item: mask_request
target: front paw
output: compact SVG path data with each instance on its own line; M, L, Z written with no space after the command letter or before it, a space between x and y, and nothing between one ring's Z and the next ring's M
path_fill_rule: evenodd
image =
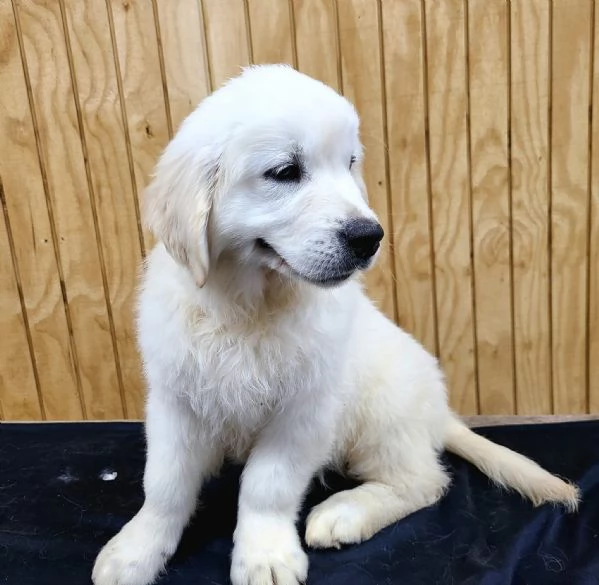
M308 557L302 549L294 524L286 520L275 520L271 518L259 518L243 526L239 526L236 531L231 570L231 580L233 585L297 585L304 582L307 576L308 566Z
M178 538L174 536L166 523L148 514L142 509L123 529L104 546L96 559L92 574L93 585L147 585L154 582L175 550L178 543Z

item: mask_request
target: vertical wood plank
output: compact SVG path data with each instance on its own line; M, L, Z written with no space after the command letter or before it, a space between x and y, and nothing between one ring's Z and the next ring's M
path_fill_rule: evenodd
M379 16L376 3L369 0L348 0L339 7L339 41L342 63L343 93L356 107L361 118L361 137L365 150L364 175L369 196L369 203L377 214L386 235L377 264L367 273L366 280L368 293L390 320L396 318L394 271L391 249L393 237L391 227L388 194L385 124L386 105L384 101L383 74L381 67Z
M335 0L293 0L296 45L297 49L297 66L300 71L325 83L338 91L342 91L338 58L339 47L337 30L337 9ZM344 5L341 10L346 10Z
M291 29L292 16L290 12L290 3L284 0L275 2L271 0L248 0L248 12L251 34L253 62L257 64L264 63L285 63L293 65L294 61L293 54L293 33Z
M72 320L85 405L90 417L99 419L118 418L123 416L111 329L104 291L102 270L81 142L59 4L51 1L22 0L17 3L29 73L32 80L33 102L39 126L39 133L47 177L66 289Z
M128 415L138 418L142 411L142 392L131 317L137 263L151 240L141 229L137 199L170 133L210 90L251 62L287 62L343 92L358 107L366 151L365 176L372 203L390 237L377 267L368 276L369 290L386 312L439 355L447 373L452 405L463 413L476 413L478 374L481 412L533 414L560 413L599 412L599 180L598 47L599 17L594 0L404 0L400 3L375 0L108 0L83 4L74 0L14 0L24 43L25 71L10 0L0 2L0 98L0 176L5 193L0 221L0 328L0 419L82 418L122 417L117 367L119 363ZM593 95L592 128L587 112ZM510 291L510 210L512 287ZM509 19L511 44L505 39Z
M420 0L399 3L383 3L381 16L384 54L384 73L385 79L384 96L387 115L387 131L389 166L389 186L392 204L392 225L396 282L397 319L400 326L410 332L431 351L436 352L436 330L429 222L429 209L426 154L423 61L423 42Z
M589 133L588 107L589 89L591 0L563 0L553 3L552 91L551 180L552 212L551 222L552 236L552 346L554 409L556 414L576 414L587 412L586 387L586 296L587 258L586 253L588 201L588 187L587 172L589 161L588 143Z
M475 294L478 372L478 386L480 413L514 414L515 410L512 333L511 278L511 249L508 153L508 97L509 85L508 6L505 0L469 0L469 47L470 131Z
M592 79L592 118L590 174L591 183L590 228L589 273L589 332L588 349L589 407L590 412L594 414L599 413L599 7L595 1L594 10L593 60Z
M42 420L42 415L26 331L11 255L9 239L4 210L4 200L0 212L0 275L0 299L2 307L0 314L0 370L0 411L4 420ZM2 188L0 183L0 194Z
M512 147L511 158L513 266L514 324L514 345L516 381L516 399L518 415L552 414L551 378L551 349L549 300L548 179L549 36L549 3L545 0L511 0L511 133Z
M0 87L8 89L0 93L0 135L4 138L0 142L0 177L4 187L6 211L8 215L20 281L43 404L45 417L50 420L63 419L76 420L84 417L80 398L78 380L61 289L60 276L55 254L54 239L49 219L37 151L36 137L32 121L14 17L10 2L1 2L0 7L0 37L3 41L0 50ZM17 379L12 387L15 393L20 385L27 385ZM15 418L10 407L6 415ZM24 398L29 393L24 389Z
M447 375L451 405L461 414L476 414L478 410L476 376L471 253L470 196L468 153L466 62L465 46L466 26L463 0L444 0L437 2L425 2L426 11L428 94L428 113L430 129L430 177L432 197L432 223L433 227L438 320L439 355Z
M198 0L178 0L177 2L161 1L157 3L166 78L166 82L170 108L171 126L175 132L182 121L210 91L210 83L203 27L203 17Z
M125 123L125 136L130 164L130 171L138 200L143 198L143 190L162 150L169 140L169 123L158 50L156 27L152 3L144 0L106 0L110 25L117 58L115 63L120 82L119 87ZM147 230L143 230L143 241L145 252L149 251L154 243L153 237Z
M141 367L135 343L134 307L137 276L142 257L135 200L128 161L121 107L107 11L105 3L82 3L77 0L66 0L64 4L69 43L72 55L74 76L78 93L76 97L80 106L84 139L91 176L93 193L106 272L108 295L114 323L114 333L119 361L126 416L140 419L143 414L143 385L141 379Z
M202 0L204 24L206 34L212 86L215 90L228 79L239 74L242 67L250 64L251 60L248 27L243 0Z

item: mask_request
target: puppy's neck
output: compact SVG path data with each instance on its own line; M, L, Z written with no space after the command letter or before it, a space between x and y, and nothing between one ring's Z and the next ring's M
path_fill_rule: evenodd
M276 272L264 268L240 264L231 259L222 258L210 274L201 292L203 300L207 305L204 309L210 311L210 314L224 324L238 324L245 321L255 321L265 318L276 319L277 315L283 315L300 308L310 295L317 294L318 290L308 284L288 278Z

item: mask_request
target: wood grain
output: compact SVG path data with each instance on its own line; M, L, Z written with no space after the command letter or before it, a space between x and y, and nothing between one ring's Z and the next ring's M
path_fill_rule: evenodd
M239 74L242 67L251 63L250 42L248 35L249 24L246 14L243 0L202 0L204 22L211 73L211 83L214 90L228 79Z
M68 39L73 61L73 72L77 90L77 98L81 112L83 136L91 176L94 208L99 226L99 237L106 274L106 285L114 328L113 333L117 351L119 370L126 417L141 418L143 411L143 388L140 362L135 343L134 308L137 277L142 255L138 230L135 195L130 174L119 93L107 11L104 3L82 3L77 0L65 0L65 18L68 28Z
M558 414L574 414L587 412L586 371L586 295L587 259L586 255L588 202L589 126L588 119L589 94L591 0L563 0L553 3L552 89L551 180L552 214L551 218L552 240L551 252L552 256L551 278L552 288L552 348L554 412Z
M36 114L43 158L48 180L49 196L54 213L55 226L77 353L86 412L90 417L103 419L123 416L111 329L104 291L102 270L85 166L59 4L55 2L23 0L17 4L29 74L32 81L33 104Z
M120 98L124 104L123 113L125 124L125 135L130 163L130 170L137 198L141 199L149 177L161 152L169 138L169 122L157 43L156 25L152 3L145 0L106 0L116 58L115 63L119 77ZM143 229L143 247L146 252L150 250L155 242L149 231Z
M210 92L210 77L206 52L206 43L203 27L203 15L198 0L178 0L177 2L161 1L157 3L161 36L161 46L164 60L167 92L169 97L171 126L174 132L183 120Z
M589 162L591 166L589 170L591 203L589 211L590 215L590 245L588 262L589 274L588 290L589 318L588 327L589 335L587 361L589 384L589 412L599 414L599 6L595 2L594 9L594 31L592 93L592 123L590 144L592 157Z
M509 20L508 5L504 0L469 0L469 47L470 142L475 294L475 314L477 339L478 389L480 414L514 414L515 408L512 332L511 279L511 248L508 137L509 57L508 32Z
M337 12L337 5L335 0L293 0L296 45L297 51L297 66L300 71L329 85L338 91L342 92L341 66L340 68Z
M472 414L478 413L472 288L470 198L468 155L466 62L465 45L466 27L464 4L461 0L445 0L435 3L425 2L426 13L428 99L428 114L430 129L430 187L432 195L432 216L438 321L439 355L447 375L451 405L461 413Z
M3 200L0 216L0 272L3 276L0 280L0 299L2 303L2 310L0 314L0 327L3 333L0 337L0 417L6 420L39 420L43 418L34 371L34 366L27 337L27 330L18 291L7 228L5 208ZM4 199L1 182L0 193Z
M253 62L257 64L280 63L294 64L294 38L291 28L293 15L291 11L290 3L284 0L277 2L270 0L248 0L248 15L250 27Z
M250 63L286 62L334 87L357 105L366 152L365 178L372 203L388 235L378 265L367 276L368 291L383 310L439 356L447 375L452 406L462 413L574 414L599 411L599 113L599 7L592 0L157 0L0 0L0 176L5 194L0 227L0 327L0 419L57 420L139 418L143 411L143 389L133 327L133 305L138 264L154 241L141 225L139 200L160 153L183 119L208 93Z
M361 119L361 137L365 150L364 173L370 204L377 214L386 235L377 263L366 275L367 290L370 296L390 319L396 319L394 271L392 251L393 237L390 218L391 211L388 200L388 164L385 133L386 125L386 106L383 102L384 89L380 47L381 43L380 16L375 3L368 0L350 0L343 3L343 8L339 13L339 43L341 54L343 93L356 107Z
M514 339L517 414L548 414L552 412L551 378L551 349L549 299L549 201L547 188L549 173L548 133L549 81L549 3L544 0L520 0L511 2L511 159L510 163L512 200Z
M435 317L429 223L429 203L427 195L427 179L423 71L423 43L420 4L417 0L403 3L382 3L381 29L384 51L384 78L383 97L386 114L389 167L389 182L396 285L397 320L402 327L413 334L432 351L436 351L435 334Z
M0 269L2 276L0 283L0 295L3 310L0 314L0 323L3 333L0 337L0 417L7 420L40 420L44 418L43 408L38 395L39 389L36 377L36 367L27 334L26 314L23 310L23 304L20 298L14 262L14 253L11 246L3 188L0 181L0 195L3 202L0 217Z
M0 86L11 90L0 92L0 133L4 139L0 141L0 174L5 196L5 204L13 242L16 265L22 290L25 312L36 366L40 392L44 403L44 415L48 420L63 419L77 420L84 417L79 391L79 383L72 350L72 344L61 290L60 271L56 261L54 235L51 228L37 151L36 135L30 109L13 12L9 2L1 2L0 10ZM26 389L26 383L16 378L13 391L18 394L22 385ZM1 329L20 340L22 332L15 331L13 335L8 324ZM0 311L12 315L12 300L5 308L3 303ZM23 400L30 398L37 403L37 396L31 397L29 391L23 389ZM6 409L6 416L13 419L15 415L12 407ZM39 405L28 410L33 413L39 413ZM10 281L9 272L1 272ZM12 356L12 350L7 354L2 352L5 357Z

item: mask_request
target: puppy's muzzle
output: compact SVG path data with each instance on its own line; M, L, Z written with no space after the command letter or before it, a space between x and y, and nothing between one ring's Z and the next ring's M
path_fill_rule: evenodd
M360 264L365 263L372 258L379 248L382 239L384 235L384 230L378 222L370 219L354 218L345 223L340 233L341 238L347 249L351 252L355 259Z

